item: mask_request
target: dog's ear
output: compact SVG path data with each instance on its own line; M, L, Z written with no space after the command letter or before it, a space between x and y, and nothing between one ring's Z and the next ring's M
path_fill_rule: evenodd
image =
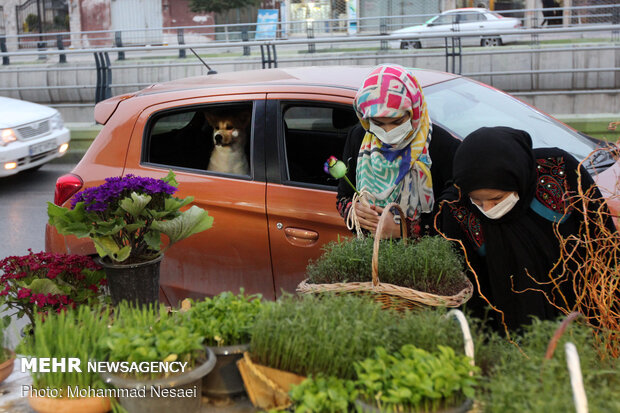
M204 116L207 122L211 127L215 129L217 127L218 119L217 115L213 113L208 112L204 112Z
M239 112L236 116L236 120L235 124L244 129L247 128L251 121L252 115L251 116L251 111L247 110L246 110Z

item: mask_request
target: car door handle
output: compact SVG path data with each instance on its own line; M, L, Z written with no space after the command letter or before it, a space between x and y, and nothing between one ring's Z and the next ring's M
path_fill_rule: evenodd
M310 230L298 228L291 227L287 227L284 231L287 239L293 245L305 247L310 246L316 243L319 237L318 232Z

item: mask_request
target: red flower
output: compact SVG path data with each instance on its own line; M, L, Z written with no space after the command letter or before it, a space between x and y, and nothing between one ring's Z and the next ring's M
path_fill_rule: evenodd
M48 294L47 299L47 304L54 306L55 305L59 303L59 300L52 295L53 294Z
M31 292L31 290L26 288L22 288L22 289L18 291L17 296L18 299L26 298L30 296Z
M66 308L84 304L89 305L100 293L99 285L105 285L103 272L90 256L48 253L44 252L34 253L30 249L28 254L23 256L11 256L0 260L0 306L7 304L12 308L18 311L28 310L28 314L45 313L56 311L61 311ZM50 280L59 286L71 285L71 293L67 295L61 294L36 294L30 289L25 287L38 279L45 279ZM92 279L90 272L96 272Z

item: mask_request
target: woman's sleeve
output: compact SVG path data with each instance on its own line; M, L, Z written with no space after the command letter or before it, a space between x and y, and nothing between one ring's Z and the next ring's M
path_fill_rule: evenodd
M362 140L365 132L363 128L358 124L351 129L347 136L342 157L342 161L348 166L347 176L353 185L356 185L356 175L357 159ZM346 220L351 204L354 192L353 188L343 179L340 179L338 184L337 201L337 208L341 216Z

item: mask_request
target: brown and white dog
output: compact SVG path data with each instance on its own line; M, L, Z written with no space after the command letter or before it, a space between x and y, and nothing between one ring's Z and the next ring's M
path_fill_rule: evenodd
M205 113L206 120L213 129L213 139L214 147L209 161L208 170L240 175L250 175L250 170L245 149L246 148L247 136L246 129L250 122L251 118L251 114L248 110L236 113Z

